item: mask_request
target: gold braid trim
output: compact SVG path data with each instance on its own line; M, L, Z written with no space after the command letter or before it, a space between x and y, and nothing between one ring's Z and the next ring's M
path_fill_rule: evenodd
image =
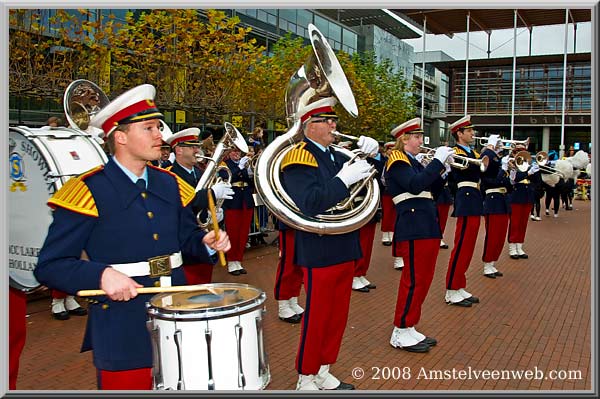
M99 216L95 201L88 187L84 181L86 178L104 169L104 165L100 165L80 175L69 179L48 201L46 204L52 208L59 207L81 214L94 217Z
M294 148L287 153L283 159L281 165L281 170L283 170L288 166L298 164L314 167L318 167L318 164L314 155L307 150L303 149L307 143L303 142L297 144Z
M455 154L458 155L465 156L465 157L469 155L461 148L462 147L456 146L453 149L455 150Z
M402 151L398 150L393 150L388 158L386 165L386 171L389 170L393 163L397 161L401 161L406 163L410 166L411 165L410 160L409 160L407 155Z

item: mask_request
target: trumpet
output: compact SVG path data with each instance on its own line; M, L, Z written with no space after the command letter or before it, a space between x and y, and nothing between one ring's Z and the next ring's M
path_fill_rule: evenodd
M517 147L521 147L528 148L530 140L529 136L527 139L523 140L516 140L500 139L501 144L502 143L500 148L508 150L513 150L517 148Z
M521 172L526 172L529 168L531 164L532 159L530 153L527 151L518 151L513 157L509 157L509 168L517 170Z
M489 159L486 155L480 159L470 158L455 154L448 158L446 162L452 167L462 170L466 169L472 164L479 166L481 172L485 172L489 164ZM433 158L436 150L436 149L431 148L423 146L419 146L425 152L424 158L428 164Z

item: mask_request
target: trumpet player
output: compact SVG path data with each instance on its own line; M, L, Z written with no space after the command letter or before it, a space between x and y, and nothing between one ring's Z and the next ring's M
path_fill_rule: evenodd
M485 228L485 236L483 253L482 257L483 265L483 276L493 279L504 275L494 266L501 254L506 239L510 214L510 204L508 194L512 188L508 172L508 163L503 164L498 155L500 139L498 135L490 135L486 145L482 152L482 156L488 156L490 161L487 170L482 174L481 183L481 190L484 196L483 209Z
M348 316L355 260L362 256L358 230L346 233L323 235L295 230L294 262L302 268L304 288L306 292L306 305L301 325L300 342L295 364L299 375L296 390L343 390L354 389L353 385L340 381L330 371L330 365L336 362ZM336 97L327 97L300 107L298 112L304 139L290 150L281 162L282 181L287 192L303 214L310 216L321 214L350 195L349 186L368 178L371 174L371 167L364 159L348 164L345 156L330 146L335 140L333 133L337 125L337 116L332 108L337 102ZM377 140L362 136L357 143L364 154L374 154L378 148Z
M513 185L513 190L510 196L511 211L508 235L509 255L512 259L527 259L528 257L523 248L530 211L534 201L534 189L530 181L529 177L539 171L539 166L533 163L526 172L514 168L511 174L511 181ZM527 151L525 146L517 145L513 151L515 154L520 151Z
M449 178L456 186L454 205L452 216L457 218L453 249L449 261L446 278L446 289L445 300L447 304L464 307L471 307L473 303L479 303L479 299L465 290L467 284L466 273L472 259L483 210L483 201L479 186L481 172L480 167L473 163L468 163L466 168L462 169L453 166ZM474 140L474 127L469 114L448 126L456 142L455 153L466 158L478 159L479 155L469 146Z
M395 225L393 250L394 256L402 256L405 265L400 279L394 318L394 328L389 342L393 347L412 352L425 353L438 343L435 339L426 336L415 329L420 319L422 306L431 284L440 247L441 232L433 192L440 191L444 184L441 174L445 172L445 164L454 151L449 147L442 146L437 148L432 159L425 168L417 158L424 138L419 118L414 118L394 128L391 133L397 139L395 150L391 153L386 165L388 186L398 215Z
M200 132L199 128L187 128L167 138L167 142L175 155L175 159L172 165L166 168L168 170L181 178L192 187L195 188L203 172L196 166L198 152L199 154L201 144L198 139ZM199 263L191 258L183 256L183 269L188 284L197 284L210 283L212 280L213 265L209 263ZM208 217L207 211L209 190L203 189L196 192L194 199L191 204L194 215L201 213L204 220ZM228 183L220 182L211 187L215 200L231 198L233 191ZM223 211L219 208L218 213L219 222L223 217Z

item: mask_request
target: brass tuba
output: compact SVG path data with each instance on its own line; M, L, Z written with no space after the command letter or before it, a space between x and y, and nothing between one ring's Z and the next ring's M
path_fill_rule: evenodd
M377 211L380 193L378 183L372 178L366 180L367 184L352 187L350 198L357 195L352 193L364 186L366 193L362 202L354 203L347 201L337 205L334 209L342 212L334 214L322 214L311 218L303 215L291 198L286 194L280 179L280 165L286 153L292 149L295 144L303 139L299 110L308 105L322 98L335 96L348 113L355 117L358 115L358 109L352 91L340 64L326 39L314 25L308 24L308 30L313 52L306 62L291 78L286 91L286 111L289 130L266 147L258 159L254 173L255 186L258 194L270 211L284 223L298 230L319 234L343 234L358 229L367 223ZM357 156L351 151L340 148L335 148L351 159Z
M108 105L110 101L104 92L95 84L87 80L81 79L72 82L65 91L63 97L63 105L66 117L71 127L86 131L88 130L91 117Z

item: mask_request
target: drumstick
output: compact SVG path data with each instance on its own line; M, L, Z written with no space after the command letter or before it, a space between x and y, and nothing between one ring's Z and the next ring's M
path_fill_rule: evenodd
M146 287L136 288L137 294L149 294L171 292L181 292L202 290L206 290L215 295L221 295L212 288L202 284L196 285L175 286L163 287ZM77 296L83 297L92 296L106 295L106 291L98 289L100 290L82 290L77 292Z
M208 204L211 217L213 225L213 230L215 233L215 240L218 241L220 236L219 232L220 232L218 223L214 201L209 190L208 195ZM222 251L218 251L219 259L221 266L226 266L226 262L224 254Z

